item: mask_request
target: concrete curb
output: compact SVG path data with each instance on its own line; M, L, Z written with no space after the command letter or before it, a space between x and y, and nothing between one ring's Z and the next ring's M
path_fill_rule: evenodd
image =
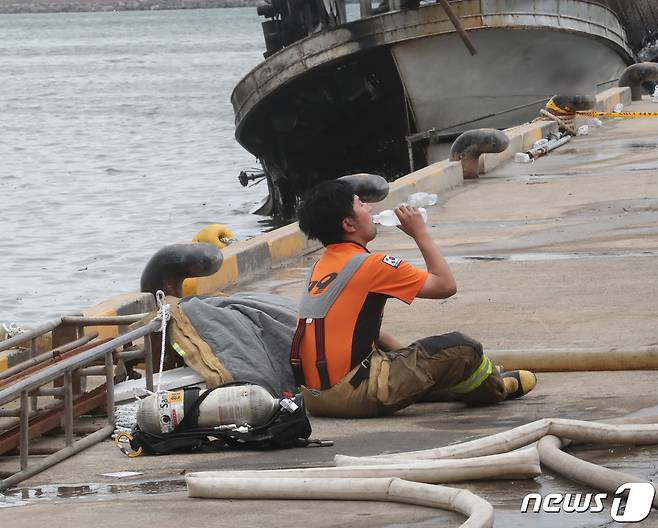
M509 138L509 147L504 151L500 153L483 154L480 158L479 167L481 174L485 174L506 163L515 156L516 153L528 151L536 141L546 137L551 133L558 133L558 126L555 122L547 121L536 121L538 122L525 124L505 131Z
M186 280L185 294L212 294L226 287L242 283L258 274L266 273L283 265L290 260L318 250L321 246L317 241L309 241L299 229L297 222L258 236L250 240L236 243L223 250L224 262L221 269L212 276ZM461 163L445 160L431 165L400 178L391 184L389 194L385 200L373 205L374 212L389 209L406 200L410 194L420 191L442 193L464 184ZM548 121L538 121L505 130L510 140L510 146L504 152L497 154L485 154L480 157L480 172L486 174L510 160L516 153L528 150L534 142L557 130L556 124ZM135 292L117 295L96 306L83 310L84 315L103 316L122 315L152 311L156 308L152 294ZM630 88L612 88L597 95L597 111L611 112L618 103L626 105L632 104ZM0 353L0 372L28 358L29 351L17 349ZM100 337L114 337L126 327L98 327Z
M596 111L607 112L612 112L615 106L620 103L626 106L632 104L632 97L630 88L626 87L616 87L605 91L597 95L597 103L595 109Z
M463 184L463 177L461 163L445 160L433 164L398 179L390 184L388 197L372 206L374 212L380 212L386 209L390 209L407 200L410 195L419 191L438 193L445 192Z
M192 292L190 288L186 288L186 294L210 294L228 286L239 284L259 273L265 273L280 266L289 260L317 250L322 246L318 241L309 241L299 229L297 222L258 236L250 240L236 243L222 250L224 261L221 269L211 276L196 278L196 291Z

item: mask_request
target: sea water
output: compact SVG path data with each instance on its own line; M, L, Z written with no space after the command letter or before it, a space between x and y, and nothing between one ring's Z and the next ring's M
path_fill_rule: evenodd
M152 254L167 244L190 241L196 232L209 223L224 223L242 240L269 228L268 220L248 213L267 193L264 183L245 191L236 179L240 170L256 166L256 160L235 141L230 93L237 82L262 59L263 46L260 19L253 8L131 12L0 15L0 323L32 324L100 302L114 294L138 290L141 271Z

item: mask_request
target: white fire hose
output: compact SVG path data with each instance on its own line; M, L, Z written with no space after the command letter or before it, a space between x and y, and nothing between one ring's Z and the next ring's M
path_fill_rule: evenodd
M554 435L548 435L539 440L537 448L540 455L542 464L562 476L572 480L586 484L598 489L614 493L622 485L631 482L647 481L636 476L613 470L588 462L566 453L560 450L564 441ZM655 493L653 501L654 507L658 507L658 493ZM650 484L658 491L658 486L654 483Z
M654 422L657 417L638 417L623 421L635 423L608 424L561 419L544 419L470 442L427 450L367 457L335 456L336 467L261 471L226 471L191 473L186 476L189 497L235 499L281 499L393 501L454 511L466 515L469 519L460 528L487 528L493 526L494 508L486 501L469 492L425 483L450 482L496 478L532 478L538 475L537 454L543 464L560 474L606 491L615 491L620 484L639 480L635 477L589 463L562 452L559 448L571 441L602 444L632 444L639 445L658 444L658 424L640 422ZM509 452L539 441L536 447ZM280 478L286 478L285 486L280 484ZM658 507L658 498L653 503Z
M416 482L432 484L491 479L497 480L508 479L524 479L533 478L541 474L538 454L536 448L532 448L514 452L488 456L455 460L417 460L388 464L380 459L378 465L372 465L271 470L231 471L209 471L195 474L202 478L210 479L219 478L262 478L289 479L300 478L304 479L323 478L339 479L348 478L391 478L395 477Z
M485 500L466 490L413 482L396 478L366 478L344 479L319 478L309 479L292 479L283 485L275 479L263 478L223 478L219 477L203 478L204 473L189 473L186 477L189 496L198 498L249 499L275 499L334 500L395 502L448 510L461 513L470 518L460 528L483 528L493 526L494 512L493 507Z
M371 457L355 457L336 455L335 462L336 466L396 463L400 461L472 457L503 453L526 446L539 440L546 435L553 435L582 443L651 445L658 444L658 424L609 424L563 419L550 418L540 420L506 431L468 442L432 449L392 454L379 455Z

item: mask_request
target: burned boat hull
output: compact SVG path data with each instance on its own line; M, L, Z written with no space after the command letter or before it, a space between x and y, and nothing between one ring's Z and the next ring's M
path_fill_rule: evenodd
M600 40L565 31L557 39L555 31L531 29L499 29L495 31L474 30L469 33L479 52L471 58L458 37L454 34L405 42L394 46L391 50L396 60L414 116L415 125L419 131L433 130L435 137L452 137L472 128L508 128L538 117L538 109L544 106L549 98L558 93L596 93L615 85L624 69L633 62L631 54L609 46ZM429 144L426 157L429 163L440 160ZM432 68L422 68L432 58ZM463 65L468 63L468 70L463 72ZM456 76L447 72L459 72Z
M293 217L296 199L304 190L318 181L356 172L380 173L391 180L410 171L410 158L417 169L435 159L427 141L412 142L412 138L459 134L463 130L480 126L505 127L535 117L544 100L561 91L606 89L635 58L628 36L616 14L603 5L577 0L464 0L453 5L479 53L470 58L441 5L430 5L410 10L393 11L355 21L297 41L273 55L249 73L236 87L231 97L236 117L236 139L263 162L272 196L270 213Z

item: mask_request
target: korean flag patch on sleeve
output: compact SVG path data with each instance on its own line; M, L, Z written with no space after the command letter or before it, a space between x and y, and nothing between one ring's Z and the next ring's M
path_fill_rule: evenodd
M385 255L382 262L392 267L397 269L402 261L401 259L392 255Z

